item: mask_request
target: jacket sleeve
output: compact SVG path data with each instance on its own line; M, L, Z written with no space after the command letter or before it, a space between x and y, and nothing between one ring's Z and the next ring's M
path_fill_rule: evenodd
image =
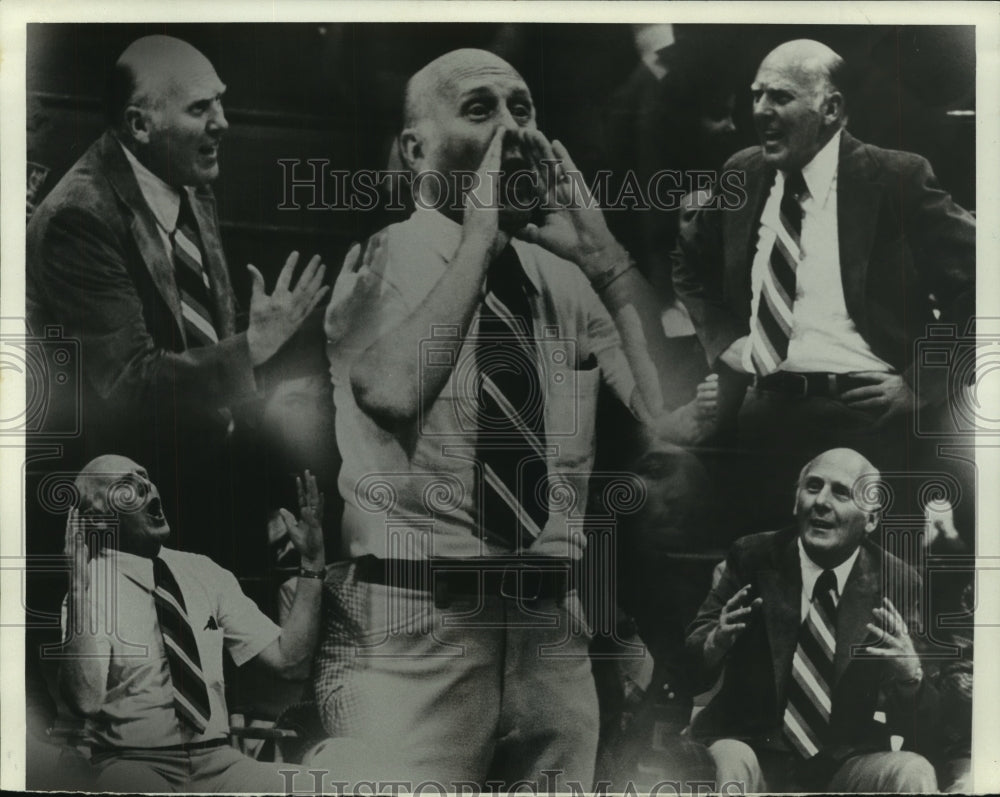
M205 409L229 406L254 394L256 385L245 333L222 339L218 344L177 352L156 344L149 331L141 299L133 279L121 235L89 209L74 206L57 209L29 251L49 315L62 326L64 336L78 340L84 365L83 373L97 393L118 408L126 410L158 402L180 403Z
M722 567L718 583L713 586L688 628L685 643L685 650L692 690L696 694L711 688L718 678L722 670L721 663L713 667L705 658L705 646L711 632L717 625L725 604L745 585L746 581L742 574L734 550L730 552Z
M939 323L955 325L958 339L965 334L975 311L976 254L975 249L976 230L974 217L954 202L948 193L941 188L928 162L921 157L911 156L905 163L900 175L900 194L910 201L904 201L902 222L924 290L933 296L940 314ZM949 396L948 370L939 366L921 370L919 377L920 399L939 404ZM916 369L920 368L919 344L913 364L903 375L909 385L916 385Z

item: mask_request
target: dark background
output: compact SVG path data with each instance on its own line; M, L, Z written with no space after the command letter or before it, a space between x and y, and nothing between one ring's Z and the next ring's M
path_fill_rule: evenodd
M586 173L606 165L604 104L638 64L630 25L562 24L316 23L284 24L31 24L27 33L28 160L50 169L34 200L38 202L102 130L102 94L111 66L128 43L145 34L164 33L188 40L207 55L228 87L225 104L230 127L222 151L222 175L215 185L226 247L239 299L245 301L248 291L243 265L251 261L273 276L290 249L319 253L335 272L349 244L383 225L385 217L376 212L277 209L284 193L280 158L326 158L335 169L384 168L400 121L401 97L407 77L437 55L457 47L481 47L501 54L522 72L534 95L542 131L564 142ZM850 129L858 138L878 145L918 152L930 160L943 185L966 207L975 210L975 51L973 26L871 26L675 25L675 35L701 37L715 58L726 61L738 90L735 116L738 146L753 144L748 88L760 59L779 42L807 36L827 43L847 59L858 79L850 104Z

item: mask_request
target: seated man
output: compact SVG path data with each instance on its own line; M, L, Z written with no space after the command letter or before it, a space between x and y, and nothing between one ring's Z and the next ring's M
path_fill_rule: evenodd
M171 531L158 490L142 467L123 456L105 455L92 460L75 479L80 505L69 513L66 541L71 563L71 582L65 606L65 640L59 677L60 687L70 708L86 717L99 791L288 791L288 777L278 772L279 766L251 760L227 744L228 716L224 694L223 647L239 666L255 658L278 674L293 672L310 659L316 638L325 555L320 525L323 500L310 473L298 484L301 521L284 509L281 514L302 561L294 603L281 628L272 623L243 592L233 575L205 557L163 547Z
M687 635L686 646L693 670L707 689L724 669L722 688L692 724L694 737L706 743L717 766L717 783L740 782L747 791L833 791L924 792L937 790L934 770L928 761L916 752L890 750L890 735L901 735L908 750L921 749L932 731L938 696L926 679L907 627L916 610L900 598L915 594L917 575L909 566L866 539L879 523L878 508L858 502L865 494L860 481L880 478L877 469L851 449L835 449L822 453L802 469L799 479L793 528L743 537L732 546L721 578L703 604Z

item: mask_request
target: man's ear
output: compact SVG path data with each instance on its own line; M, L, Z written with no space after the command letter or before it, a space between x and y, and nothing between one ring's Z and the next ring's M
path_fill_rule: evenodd
M822 110L825 121L830 125L841 122L845 114L845 104L843 95L838 91L834 91L827 95L824 101Z
M150 125L149 115L146 110L134 105L129 105L125 110L123 115L124 125L127 130L130 137L138 143L145 144L149 143Z
M402 161L410 171L415 173L419 171L425 156L423 139L416 128L406 128L400 135L398 141L399 154Z
M880 513L878 510L868 511L866 519L865 528L866 535L872 532L878 527L880 520Z

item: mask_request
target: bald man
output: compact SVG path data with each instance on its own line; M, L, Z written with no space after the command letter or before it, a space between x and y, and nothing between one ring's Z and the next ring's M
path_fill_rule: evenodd
M270 295L258 270L248 265L253 283L248 329L237 332L237 312L210 184L219 177L221 144L228 127L222 104L226 87L204 55L184 41L156 34L130 43L115 64L108 106L108 127L39 207L27 229L26 296L29 328L33 334L77 341L82 382L79 392L50 390L50 413L75 409L82 417L82 436L64 441L81 463L100 451L119 450L145 462L166 484L180 547L211 553L230 564L235 543L230 533L233 477L229 451L233 407L256 396L258 371L288 340L324 294L324 268L315 257L291 287L297 254L291 253ZM60 396L77 407L58 407Z
M239 667L253 660L277 673L290 675L308 666L317 632L325 554L321 525L323 501L309 472L298 486L301 519L282 509L281 519L303 563L291 610L280 629L243 593L234 575L207 558L166 547L171 531L161 494L143 466L120 455L102 455L88 463L74 480L79 503L70 511L66 528L66 552L70 558L71 575L64 616L65 641L59 675L60 688L70 708L87 719L86 732L99 791L137 792L287 792L290 786L279 770L296 768L251 760L229 745L222 652L224 648ZM351 757L339 759L338 774L346 774L343 763ZM332 760L346 748L327 751Z
M654 430L686 413L665 411L648 349L663 339L650 289L608 230L599 208L587 207L567 151L538 132L530 90L512 65L487 51L459 50L443 55L416 73L408 84L400 152L413 177L415 211L408 220L380 231L348 258L326 315L340 450L344 553L358 562L342 594L347 608L362 606L360 644L348 667L337 665L355 649L333 614L320 650L315 691L327 729L332 735L357 734L453 790L462 782L529 782L545 790L591 787L598 730L597 702L588 653L589 635L573 573L587 540L582 528L593 462L597 390L600 382Z
M844 61L827 46L812 40L796 40L777 47L762 62L751 87L754 120L761 145L737 153L724 168L744 174L748 203L734 210L702 209L682 233L674 264L674 286L690 312L709 359L722 375L721 404L736 414L741 447L766 459L740 471L756 509L747 515L765 528L782 514L799 463L832 446L850 445L881 462L885 470L915 470L914 414L917 408L941 409L948 398L947 368L926 369L917 375L919 343L932 323L952 323L962 335L975 307L975 229L973 219L940 188L929 164L920 156L862 144L849 134Z
M800 471L794 507L794 522L783 530L742 537L729 552L722 575L689 627L686 645L693 670L706 690L723 674L721 689L695 718L691 733L706 744L717 765L717 784L739 782L747 793L774 791L883 792L934 792L937 786L933 766L916 751L927 750L935 725L938 696L926 678L908 630L919 615L912 598L920 595L918 577L913 569L869 540L879 521L879 507L867 502L878 493L879 471L852 449L833 449L820 454ZM890 736L902 736L902 751L891 747Z

